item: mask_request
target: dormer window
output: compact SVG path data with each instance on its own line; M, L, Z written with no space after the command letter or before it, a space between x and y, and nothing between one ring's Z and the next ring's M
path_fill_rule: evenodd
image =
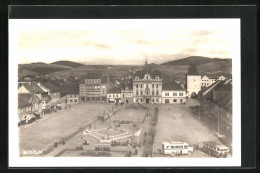
M137 80L139 80L139 77L134 78Z
M156 80L159 80L159 77L156 77Z

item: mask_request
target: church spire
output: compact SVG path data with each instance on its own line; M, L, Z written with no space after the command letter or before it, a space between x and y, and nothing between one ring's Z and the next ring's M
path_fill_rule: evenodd
M148 72L148 63L147 58L146 56L145 67L145 71Z

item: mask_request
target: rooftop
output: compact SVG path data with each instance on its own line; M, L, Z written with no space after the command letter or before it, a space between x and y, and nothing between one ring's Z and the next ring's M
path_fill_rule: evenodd
M33 91L37 94L43 93L44 91L44 90L40 88L37 84L27 84L23 85L32 95Z
M48 81L46 82L41 82L41 86L42 85L46 88L47 88L52 91L59 91L60 89L60 87L58 86L59 85L52 81Z
M115 94L121 93L121 88L119 87L114 87L110 89L109 89L107 93L110 94L116 93Z
M29 106L32 104L32 94L28 93L19 93L18 96L18 108Z
M187 75L200 75L197 70L196 64L191 64L189 68L189 72L188 70Z
M176 90L177 91L184 90L180 85L173 81L163 81L162 84L162 90L168 90L166 91L171 90Z
M63 84L60 88L60 95L63 96L67 95L68 94L79 94L79 85L77 84Z

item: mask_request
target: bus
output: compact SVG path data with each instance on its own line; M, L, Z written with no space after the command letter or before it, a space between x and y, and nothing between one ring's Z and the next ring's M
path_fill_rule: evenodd
M226 157L229 151L230 151L229 147L226 146L217 142L213 141L208 141L210 142L204 142L203 147L204 152L208 153L210 155L217 157Z
M163 142L162 145L162 153L164 154L173 156L178 155L182 155L186 154L187 155L192 152L193 152L193 147L189 147L189 144L184 142Z

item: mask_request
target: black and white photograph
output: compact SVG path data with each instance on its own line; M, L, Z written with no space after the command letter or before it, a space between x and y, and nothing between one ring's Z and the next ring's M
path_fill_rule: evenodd
M80 159L79 162L90 161L84 164L91 164L91 160L103 159L101 164L107 164L118 159L127 159L131 162L140 161L148 162L156 165L159 158L161 164L172 164L176 166L186 164L199 164L220 165L230 164L239 165L240 156L241 138L240 130L241 126L240 117L240 19L231 19L18 19L9 19L9 61L12 65L13 69L11 73L13 84L12 97L13 101L11 123L12 123L11 140L12 149L9 153L26 165L29 160L37 161L36 165L54 159Z

